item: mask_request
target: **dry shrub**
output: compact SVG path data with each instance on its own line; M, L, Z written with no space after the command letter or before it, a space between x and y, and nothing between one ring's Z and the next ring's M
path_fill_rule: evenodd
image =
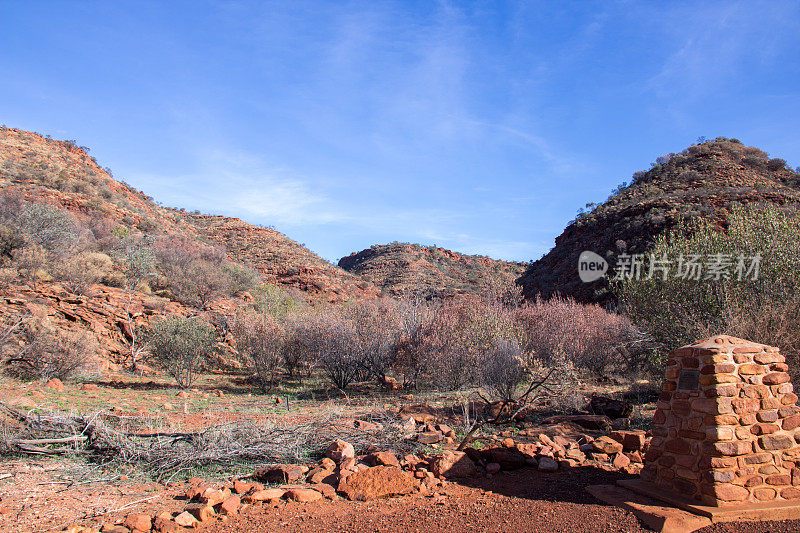
M643 335L624 317L607 311L597 305L581 304L567 298L556 297L548 300L537 299L515 310L514 317L519 326L520 341L523 349L533 357L549 363L561 357L572 362L577 368L584 368L600 375L613 371L632 373L645 370L647 359Z
M231 326L231 331L235 339L237 348L241 354L245 356L245 362L248 369L252 372L253 378L261 389L266 393L273 387L280 368L285 337L283 327L270 314L247 311L241 311L236 316Z
M57 275L67 289L76 294L80 295L84 293L90 286L99 282L111 272L113 266L110 257L101 253L84 254L72 255L61 262L57 269Z
M320 313L317 319L317 327L322 336L316 344L318 351L315 355L315 364L320 367L327 378L337 389L344 390L355 381L359 371L359 357L361 353L358 336L353 323L344 319L335 312Z
M87 333L57 330L42 321L30 319L20 325L18 335L23 344L20 348L6 357L5 364L10 374L21 379L36 379L44 381L54 378L63 380L95 371L97 344Z
M209 324L198 318L187 318L179 316L167 316L152 325L146 336L150 354L150 360L170 375L183 388L188 388L193 383L204 364L216 350L216 330Z
M476 297L464 297L446 302L435 309L433 318L424 331L422 346L422 372L427 382L435 388L443 390L455 390L480 383L479 369L484 356L495 349L498 341L503 340L509 341L515 339L515 327L510 309L495 301L486 301Z
M304 314L292 315L287 318L285 325L285 337L282 352L283 365L290 377L294 378L302 376L303 372L311 368L317 355L321 350L323 339L324 329L315 314Z
M158 240L152 247L161 276L161 289L168 289L179 302L205 308L214 297L222 295L232 295L252 288L258 276L250 269L232 263L227 260L223 250L186 237L170 236Z
M355 335L357 353L355 357L359 367L366 375L376 378L381 382L385 382L387 374L393 363L394 355L394 345L398 337L400 326L396 305L392 300L386 299L356 302L344 308L341 313L344 319L352 324Z

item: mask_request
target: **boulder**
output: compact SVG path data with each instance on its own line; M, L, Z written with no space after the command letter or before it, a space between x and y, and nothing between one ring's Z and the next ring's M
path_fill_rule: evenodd
M233 515L237 514L239 509L241 505L241 498L236 495L232 495L227 498L221 503L220 508L220 513L227 515Z
M500 464L503 470L513 470L525 466L526 462L526 456L519 450L515 448L492 448L483 451L483 456L486 458L487 462L494 462Z
M184 510L189 513L200 522L207 522L213 519L216 515L212 506L201 503L191 503L186 506Z
M554 472L558 470L559 466L557 460L552 457L543 456L539 458L538 465L538 470L545 472Z
M340 482L338 491L350 500L365 501L402 495L409 494L416 490L418 486L417 480L410 474L398 468L389 466L378 466L373 468L369 468L352 474Z
M267 501L281 499L286 492L284 489L276 488L268 489L258 490L244 497L244 501L249 502Z
M365 462L371 466L377 466L381 465L399 467L401 466L397 458L393 453L385 451L375 452L365 457Z
M351 444L339 439L338 439L329 445L325 453L326 457L331 458L334 462L339 463L345 459L355 457L355 453L354 448Z
M435 476L449 478L467 478L473 476L476 472L476 467L473 461L468 457L466 453L458 451L444 451L442 455L436 458L433 463L432 469Z
M152 526L152 518L149 514L136 513L127 515L123 523L124 526L135 532L143 532L145 533L150 531Z
M253 479L265 483L277 484L284 483L292 483L300 480L305 473L308 472L308 468L300 465L276 465L258 470L253 475Z
M442 441L444 437L440 432L436 431L428 431L417 434L417 441L423 444L434 444L438 443Z
M194 527L198 524L198 520L188 511L184 511L176 516L174 520L177 525L188 528Z
M313 489L301 488L294 488L286 491L284 498L303 503L313 502L322 499L323 494Z
M623 449L627 452L640 451L643 449L646 439L646 433L643 431L637 431L615 431L610 434L610 438L623 444Z
M497 463L488 463L486 466L486 470L487 474L495 474L501 471L501 465Z
M603 436L593 441L592 446L595 451L611 455L621 453L623 450L623 444L607 436Z

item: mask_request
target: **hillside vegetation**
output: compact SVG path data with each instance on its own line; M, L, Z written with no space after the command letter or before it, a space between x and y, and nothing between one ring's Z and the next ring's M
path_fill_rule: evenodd
M338 263L341 268L362 277L383 290L385 294L396 296L419 293L429 297L451 297L461 294L479 295L490 293L495 287L508 285L524 271L524 264L493 259L477 255L467 255L436 247L404 243L392 243L384 245L376 245L343 258Z
M606 278L585 285L578 277L577 263L580 253L585 250L593 251L606 258L612 270L620 254L636 254L648 252L657 238L682 223L689 224L697 220L703 220L720 229L725 229L729 215L735 206L776 206L791 213L796 212L800 201L800 173L788 168L784 160L770 157L760 149L746 146L736 139L719 138L690 146L680 153L659 157L649 171L635 173L630 184L624 183L601 205L589 204L556 240L554 248L541 259L531 264L519 281L527 298L538 296L549 297L557 293L583 301L608 302L613 301Z

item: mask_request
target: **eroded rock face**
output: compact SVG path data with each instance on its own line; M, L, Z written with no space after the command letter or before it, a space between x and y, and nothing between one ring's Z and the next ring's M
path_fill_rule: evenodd
M354 473L348 476L341 481L338 488L339 493L351 500L365 501L409 494L415 491L418 486L418 481L411 475L396 467L384 466L378 466Z

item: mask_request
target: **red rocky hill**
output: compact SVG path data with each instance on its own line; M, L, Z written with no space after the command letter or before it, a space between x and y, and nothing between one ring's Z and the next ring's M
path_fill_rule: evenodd
M531 264L518 282L523 286L526 297L549 296L558 293L586 302L611 302L606 278L590 283L582 283L578 276L577 261L582 251L593 251L606 258L613 270L618 254L635 254L647 252L657 236L670 230L682 221L705 219L722 228L726 226L726 217L734 206L771 204L795 211L800 204L800 174L788 168L784 160L770 157L758 148L745 146L736 139L717 138L716 140L693 145L680 153L660 157L649 171L635 173L631 184L624 184L605 202L579 215L556 240L554 248L541 259Z
M42 202L66 208L87 223L107 225L116 235L138 232L155 235L171 234L212 243L223 247L231 261L253 267L262 275L264 282L298 288L310 300L323 300L333 302L376 295L378 290L369 283L327 262L303 246L277 231L249 224L235 218L195 215L182 210L167 208L157 205L152 198L115 179L89 155L88 148L76 146L74 142L53 140L39 134L3 127L0 131L0 193L17 192L27 201Z
M394 243L385 245L376 245L343 258L338 263L340 267L364 278L388 294L396 296L418 291L433 297L450 297L461 294L484 294L488 291L511 283L524 271L524 264L497 260L483 256L462 254L437 247L403 243Z

